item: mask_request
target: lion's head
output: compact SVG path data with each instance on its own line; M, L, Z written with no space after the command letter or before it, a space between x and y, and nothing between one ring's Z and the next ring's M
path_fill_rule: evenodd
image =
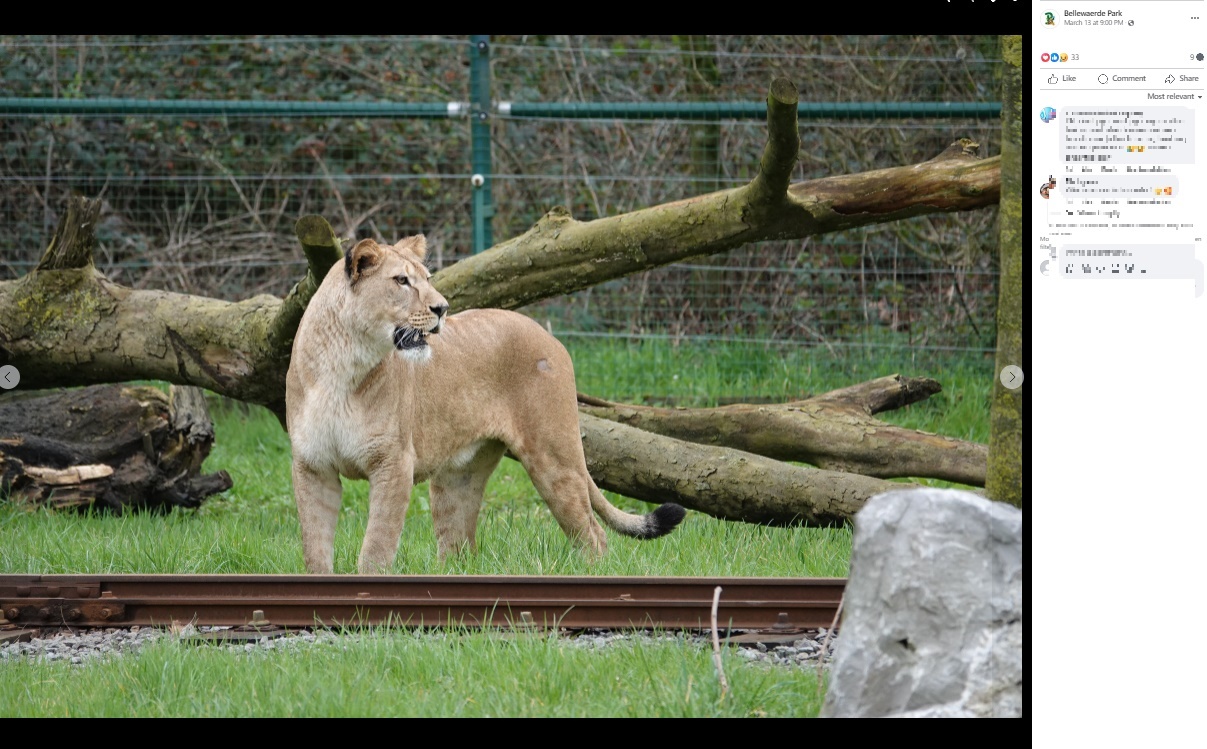
M351 299L362 331L371 336L382 336L409 359L423 362L431 355L426 336L440 331L448 308L447 300L430 284L430 273L423 263L426 252L426 240L422 234L402 239L394 245L381 245L371 239L361 240L345 254L345 270Z

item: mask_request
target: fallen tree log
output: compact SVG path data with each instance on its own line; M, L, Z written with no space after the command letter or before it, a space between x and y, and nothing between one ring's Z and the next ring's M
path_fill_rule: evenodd
M205 476L199 471L214 441L213 427L200 389L172 387L169 395L148 386L104 385L28 397L6 398L0 405L0 496L19 504L60 508L96 508L121 512L128 509L165 511L175 507L195 508L211 495L229 489L233 482L225 470Z
M856 474L804 467L729 448L703 445L670 438L580 412L580 425L589 471L599 487L631 497L655 503L672 502L721 519L777 526L799 525L829 527L844 525L875 494L914 486Z
M987 462L987 446L896 426L876 419L871 415L922 400L942 389L936 380L892 375L804 400L776 405L737 404L715 408L662 408L614 403L579 394L579 413L621 423L646 431L699 444L723 446L784 461L804 462L825 469L882 478L914 477L938 479L984 487Z

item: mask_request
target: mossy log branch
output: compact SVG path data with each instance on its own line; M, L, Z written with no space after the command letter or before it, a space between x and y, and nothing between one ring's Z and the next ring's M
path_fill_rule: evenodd
M936 380L892 375L804 400L776 405L739 404L715 408L661 408L612 403L580 394L579 413L622 423L642 430L695 443L727 447L783 461L805 462L820 468L882 478L913 477L942 479L974 486L985 486L987 448L983 445L899 427L873 418L872 414L901 407L926 398L942 389Z
M47 388L149 379L196 386L282 412L285 378L295 330L308 301L328 268L343 256L326 220L316 217L298 222L298 230L310 265L307 274L283 300L266 294L233 303L199 296L152 290L130 289L112 282L93 267L91 248L95 243L93 231L100 201L73 196L38 269L14 281L0 282L0 365L13 364L21 371L22 387ZM329 233L329 240L314 239L315 224Z
M607 280L699 256L723 252L752 242L800 238L932 213L970 210L998 204L1001 158L977 159L977 143L962 139L934 159L919 164L788 184L799 150L796 88L782 77L773 81L768 99L768 138L757 177L747 185L593 221L576 221L561 207L554 208L526 233L438 272L433 281L455 310L483 307L518 308L548 297L580 290Z

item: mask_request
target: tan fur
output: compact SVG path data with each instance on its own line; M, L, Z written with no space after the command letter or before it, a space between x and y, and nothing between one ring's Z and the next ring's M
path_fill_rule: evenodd
M427 246L421 234L390 246L363 239L350 252L346 263L333 267L310 302L295 338L287 382L287 424L293 448L293 483L301 524L305 567L312 573L332 572L334 536L341 499L340 475L370 481L369 519L357 567L362 574L392 570L413 484L430 479L431 510L441 558L473 545L484 485L506 449L520 460L563 530L594 556L606 551L606 539L592 508L615 530L637 536L650 524L645 517L623 513L606 501L587 473L579 429L573 368L565 348L539 325L523 315L503 310L472 310L444 319L447 302L431 285L423 260ZM395 348L395 328L423 330L428 346L413 352Z

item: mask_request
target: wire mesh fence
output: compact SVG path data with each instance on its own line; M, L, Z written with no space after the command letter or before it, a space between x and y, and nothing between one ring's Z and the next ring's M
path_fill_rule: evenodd
M291 227L299 215L319 212L345 237L397 238L426 233L435 270L472 253L471 120L447 115L448 103L471 101L470 37L220 37L0 36L0 278L14 278L34 267L71 192L104 198L96 258L98 268L120 284L237 299L261 293L284 294L306 268ZM744 184L756 175L767 132L763 120L712 116L640 119L622 117L520 116L518 103L641 105L662 102L762 102L775 75L793 80L803 102L890 104L916 102L997 102L997 37L512 37L490 38L490 97L497 103L490 116L492 227L495 240L518 236L555 205L581 220L609 216ZM983 362L993 347L997 272L997 211L931 215L803 240L764 243L627 277L524 309L578 352L602 347L615 352L605 376L589 375L598 395L650 399L684 397L674 375L713 370L711 398L790 397L809 389L786 372L783 393L753 392L745 373L755 358L785 363L821 355L840 365L856 357L884 360L886 369L948 356ZM867 115L802 119L800 159L794 181L925 161L961 137L976 140L984 157L1000 152L997 117L884 117L870 107ZM253 103L245 112L217 112L205 102L233 101ZM71 103L63 111L29 110L34 100ZM386 103L414 105L394 114L369 108Z

